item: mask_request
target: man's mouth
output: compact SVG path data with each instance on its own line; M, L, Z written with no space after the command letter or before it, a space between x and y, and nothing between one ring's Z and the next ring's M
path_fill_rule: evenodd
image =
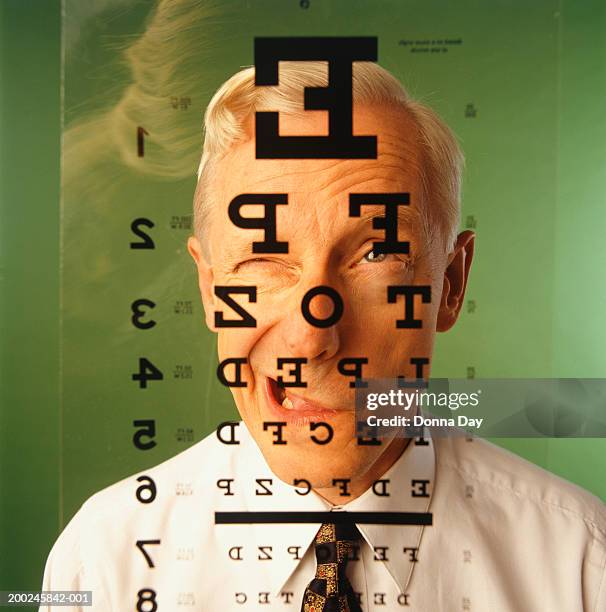
M299 395L293 393L286 388L280 386L276 380L266 376L265 386L266 394L271 408L283 418L304 418L307 420L313 420L337 414L338 410L331 408Z

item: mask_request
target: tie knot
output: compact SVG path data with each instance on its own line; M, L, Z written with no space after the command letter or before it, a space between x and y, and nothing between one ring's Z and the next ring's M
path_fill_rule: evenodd
M323 523L315 536L315 553L318 564L337 564L345 568L352 549L362 536L354 523L350 523L343 524Z

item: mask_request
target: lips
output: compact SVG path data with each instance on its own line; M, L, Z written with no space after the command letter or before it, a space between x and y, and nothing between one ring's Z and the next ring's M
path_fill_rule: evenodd
M269 405L273 412L283 420L291 421L310 422L316 420L321 420L328 417L336 415L339 411L322 405L298 395L292 393L288 390L278 385L277 381L270 377L266 377L265 382L265 389Z

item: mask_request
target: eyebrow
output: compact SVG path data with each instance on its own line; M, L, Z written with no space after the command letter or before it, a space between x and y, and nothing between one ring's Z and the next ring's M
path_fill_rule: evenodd
M398 223L407 224L414 226L418 225L420 222L422 217L418 206L417 207L410 204L398 206L397 211ZM369 205L364 205L366 210L362 209L360 215L356 218L363 222L366 221L371 221L376 218L384 218L386 215L386 207L379 204L367 204ZM381 209L378 211L372 211L376 207Z

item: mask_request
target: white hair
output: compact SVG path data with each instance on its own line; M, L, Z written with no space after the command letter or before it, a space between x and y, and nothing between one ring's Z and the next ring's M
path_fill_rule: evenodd
M446 253L451 251L456 241L460 220L460 199L461 175L464 164L464 156L452 131L435 111L418 101L412 99L402 85L390 72L373 62L354 62L353 67L353 105L391 105L406 110L418 128L422 162L420 172L422 191L422 215L428 240L432 241L439 234ZM245 121L257 110L271 110L296 116L306 112L303 107L303 91L305 87L321 87L327 85L327 62L280 62L278 87L256 87L254 67L245 68L232 76L214 94L206 110L204 118L204 141L202 155L198 170L198 183L194 199L194 232L206 249L206 241L201 239L212 195L213 170L217 161L228 152L231 146L249 138L244 128Z

